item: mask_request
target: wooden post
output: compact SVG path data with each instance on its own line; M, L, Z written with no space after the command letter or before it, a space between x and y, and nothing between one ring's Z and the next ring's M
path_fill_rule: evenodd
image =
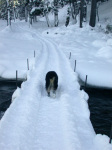
M88 76L86 74L85 84L84 88L86 89L87 83L87 78Z
M71 57L71 53L70 51L69 60Z
M35 57L35 49L34 51L34 59Z
M76 59L75 61L74 72L76 71Z
M111 126L110 137L109 143L111 143L112 135L112 123L111 121Z
M16 87L17 89L17 85L18 77L18 71L16 69Z
M29 60L27 58L27 68L29 71Z

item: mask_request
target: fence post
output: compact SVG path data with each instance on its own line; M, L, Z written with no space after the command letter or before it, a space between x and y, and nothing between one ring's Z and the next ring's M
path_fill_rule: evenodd
M74 72L76 71L76 59L75 61Z
M111 121L111 126L110 137L109 143L111 143L112 135L112 123Z
M88 76L86 74L85 84L84 88L86 89L87 83L87 78Z
M16 69L16 87L17 89L17 85L18 77L18 71Z
M71 53L70 51L69 60L71 57Z
M34 59L35 57L35 49L34 51Z
M27 68L29 71L29 60L27 58Z

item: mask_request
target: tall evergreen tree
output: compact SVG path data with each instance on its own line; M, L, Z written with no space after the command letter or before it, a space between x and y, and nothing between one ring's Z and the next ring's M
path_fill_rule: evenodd
M7 4L6 0L0 0L0 18L5 19L6 21L7 17Z

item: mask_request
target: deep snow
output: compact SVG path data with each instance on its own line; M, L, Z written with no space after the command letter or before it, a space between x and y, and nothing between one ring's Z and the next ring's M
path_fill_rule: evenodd
M29 59L30 69L31 69L34 63L34 50L38 56L39 50L41 46L39 41L35 41L35 36L32 34L36 32L41 34L45 37L53 40L57 43L59 47L66 55L69 59L69 54L71 51L72 55L71 60L70 60L72 68L74 69L74 61L77 60L77 66L76 71L81 79L84 81L87 74L88 76L88 84L95 86L105 87L108 88L112 88L112 82L111 78L112 70L111 68L112 64L112 34L105 34L106 25L112 24L112 5L111 1L103 3L99 7L99 14L100 22L97 21L96 28L92 29L92 31L88 24L89 18L89 12L87 18L87 23L83 23L83 28L79 28L79 23L72 25L72 18L70 25L66 28L64 25L66 17L67 11L67 6L59 11L59 18L60 26L56 28L53 27L54 22L53 19L53 14L50 15L50 21L52 27L48 28L44 18L40 18L38 22L33 24L31 28L28 23L25 23L24 21L13 23L10 30L6 25L6 22L1 21L0 32L1 30L0 37L0 53L1 51L0 60L0 77L7 78L16 78L16 70L18 70L18 78L26 78L27 74L27 58ZM90 5L88 5L88 12L90 9ZM26 31L31 29L32 33ZM24 26L25 30L21 27ZM79 20L78 16L76 20ZM23 35L23 30L25 32Z
M3 21L1 21L2 25L0 28L0 53L1 51L0 60L0 76L6 78L14 78L16 74L16 70L18 70L19 78L27 78L27 81L23 83L21 89L17 88L12 98L13 102L3 117L0 123L0 150L72 150L111 150L112 146L109 142L109 138L104 135L96 135L90 121L90 114L87 102L88 96L82 89L80 92L80 87L78 81L78 74L84 81L86 73L88 76L88 83L99 86L108 87L112 87L111 75L112 71L111 70L112 62L111 58L112 44L112 38L111 34L107 35L102 30L97 27L92 30L90 28L86 23L81 30L76 23L76 25L70 25L66 28L63 24L57 28L51 27L48 29L44 20L43 18L31 27L23 21L16 21L11 27L5 27ZM55 99L47 97L47 94L44 87L45 85L45 75L50 70L56 71L59 77L59 85ZM30 71L27 70L27 58L29 58L30 66ZM75 59L77 63L76 73L73 71ZM69 53L73 53L69 61ZM36 53L36 58L34 58L34 49ZM61 19L64 15L61 12ZM111 4L109 0L108 4Z

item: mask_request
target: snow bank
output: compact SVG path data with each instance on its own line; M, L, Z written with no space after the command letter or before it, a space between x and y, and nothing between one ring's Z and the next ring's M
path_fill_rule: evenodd
M60 27L56 29L55 28L51 29L47 29L49 30L43 32L43 36L50 38L53 38L58 44L60 49L65 53L69 60L70 51L71 53L71 58L70 60L72 68L74 69L75 61L76 60L77 62L76 71L81 79L81 80L85 81L86 75L88 75L88 79L87 83L93 86L97 86L101 87L112 88L111 76L112 72L111 68L112 64L112 53L111 55L112 47L111 40L110 36L100 32L97 34L98 33L94 30L91 31L89 26L86 26L82 29L78 28L77 25L75 26L72 25L68 27ZM46 33L48 32L49 34Z
M29 68L31 69L34 65L35 60L34 55L34 50L37 56L38 54L39 56L40 50L41 45L40 45L39 41L35 41L35 37L33 37L33 34L27 32L27 31L23 33L22 28L20 27L18 28L17 26L19 25L15 24L10 28L11 27L6 27L1 31L0 38L1 43L0 46L0 54L1 52L0 59L0 77L12 79L10 78L16 78L16 70L18 70L18 78L20 78L25 79L27 74L27 59L29 59Z

